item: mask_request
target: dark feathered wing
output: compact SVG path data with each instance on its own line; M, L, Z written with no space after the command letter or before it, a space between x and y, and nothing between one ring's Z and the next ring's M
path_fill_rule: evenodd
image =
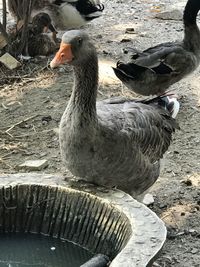
M187 55L185 55L185 51L183 47L178 43L164 43L166 44L159 45L148 49L138 53L134 53L134 55L131 62L127 63L127 64L120 62L117 63L117 67L114 69L116 76L120 79L127 78L136 80L142 76L146 71L150 71L155 74L162 75L172 75L178 74L182 71L182 67L187 61Z

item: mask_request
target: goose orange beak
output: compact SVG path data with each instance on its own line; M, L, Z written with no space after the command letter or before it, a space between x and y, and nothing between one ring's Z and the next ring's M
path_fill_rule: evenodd
M60 65L66 63L70 63L73 59L74 57L72 53L71 44L66 44L62 42L61 43L60 48L58 52L56 54L52 61L51 60L50 66L52 69L55 68Z

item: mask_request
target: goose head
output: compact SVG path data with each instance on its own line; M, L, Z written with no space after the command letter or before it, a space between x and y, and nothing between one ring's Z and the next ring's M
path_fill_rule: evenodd
M66 63L76 67L81 65L82 66L87 62L89 58L96 53L96 52L95 48L91 42L90 43L89 37L84 31L78 30L73 30L66 32L62 37L62 42L61 42L59 51L56 54L54 58L51 62L50 64L51 68L54 68L58 66Z
M54 33L57 33L53 25L50 17L47 13L41 12L34 16L32 20L32 29L35 34L39 34L45 32L47 32L49 30Z

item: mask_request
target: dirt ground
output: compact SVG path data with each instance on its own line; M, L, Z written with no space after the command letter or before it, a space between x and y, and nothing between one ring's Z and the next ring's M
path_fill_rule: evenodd
M26 160L35 159L48 159L48 167L42 172L49 173L62 173L63 169L60 159L58 136L58 127L60 119L71 93L73 78L71 69L66 66L55 71L49 70L48 63L52 57L33 59L17 71L9 72L1 65L0 70L0 173L11 173L18 172L17 166ZM177 118L181 128L174 136L174 140L164 158L160 177L151 190L155 198L155 202L151 207L165 222L168 228L168 237L160 257L153 266L157 267L162 266L191 267L200 266L200 180L200 97L200 78L198 69L195 73L173 86L180 98L181 106L180 112ZM100 83L98 99L106 98L115 95L136 96L126 89L115 77L110 66L115 65L116 61L125 57L122 52L122 48L131 47L143 49L161 42L183 38L183 26L181 20L163 20L154 18L159 12L178 9L182 12L186 0L140 0L136 1L128 0L104 0L105 10L103 16L87 25L86 29L90 34L95 43L98 50L100 62ZM125 33L127 28L134 28L133 33Z

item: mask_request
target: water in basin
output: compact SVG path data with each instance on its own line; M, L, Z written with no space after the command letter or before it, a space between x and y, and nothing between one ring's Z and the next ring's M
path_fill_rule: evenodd
M10 234L0 234L0 267L78 267L82 264L89 260L93 255L93 254L86 250L70 242L60 240L55 238L34 234L8 233Z

